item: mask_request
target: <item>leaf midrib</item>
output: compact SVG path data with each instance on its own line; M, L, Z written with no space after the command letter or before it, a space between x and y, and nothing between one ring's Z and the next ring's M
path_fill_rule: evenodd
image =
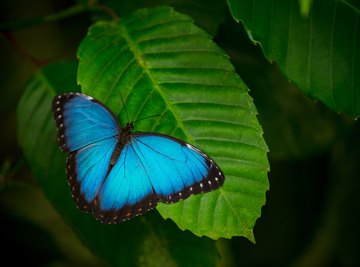
M124 39L128 44L130 51L133 53L134 57L139 65L143 70L145 75L147 75L153 85L153 90L156 90L162 98L166 104L167 109L172 113L178 125L178 128L180 128L186 137L188 142L192 142L193 140L192 139L185 130L184 126L180 120L176 112L175 112L162 91L159 85L151 74L150 69L146 66L145 61L142 56L141 54L142 54L136 43L133 40L129 34L125 24L124 26L120 20L119 25L121 31L122 31Z

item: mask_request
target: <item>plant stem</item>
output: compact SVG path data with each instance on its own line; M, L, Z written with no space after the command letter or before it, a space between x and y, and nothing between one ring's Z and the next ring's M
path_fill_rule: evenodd
M68 8L60 11L56 13L43 16L40 16L28 19L19 20L11 22L7 22L0 24L0 31L12 31L30 27L50 22L56 21L74 16L82 13L88 11L100 11L108 13L115 20L117 17L111 9L100 5L92 4L94 5L88 4L78 4Z

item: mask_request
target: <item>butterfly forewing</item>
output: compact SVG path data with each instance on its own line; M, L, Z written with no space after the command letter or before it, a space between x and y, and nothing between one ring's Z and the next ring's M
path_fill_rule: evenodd
M54 98L52 106L53 113L58 131L58 137L61 149L65 152L70 152L75 151L88 145L111 137L115 137L119 132L119 126L117 121L111 112L103 105L98 101L89 96L77 93L66 93L58 95Z

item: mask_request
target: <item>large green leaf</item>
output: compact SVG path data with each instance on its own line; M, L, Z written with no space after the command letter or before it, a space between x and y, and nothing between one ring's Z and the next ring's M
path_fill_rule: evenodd
M40 185L51 202L59 211L66 221L77 233L85 244L98 255L114 266L215 266L218 261L218 254L214 242L207 238L200 238L193 235L189 232L183 232L178 229L173 222L164 220L154 211L130 221L115 225L104 225L95 220L91 215L82 213L76 208L66 181L65 168L65 155L59 149L56 139L56 129L51 112L51 102L53 97L64 90L76 91L76 64L62 63L48 66L34 75L28 84L25 92L18 106L18 138L30 166Z
M193 196L186 200L172 205L159 205L158 209L164 218L172 218L181 229L188 229L200 236L205 235L215 239L220 237L245 236L254 241L252 229L265 201L265 193L268 188L267 172L269 168L266 155L267 147L262 136L262 130L256 118L256 109L246 87L234 70L227 57L221 49L217 47L208 34L194 25L191 19L167 7L144 9L117 21L99 22L92 26L78 50L79 63L78 80L84 93L89 94L105 103L119 118L123 126L127 121L120 95L124 98L127 112L131 121L158 113L160 117L140 121L136 123L136 130L158 132L175 136L198 147L215 159L225 173L226 179L223 187L210 193Z
M278 0L274 1L260 0L227 0L232 14L236 21L242 20L253 39L259 41L270 61L276 61L286 76L296 84L308 95L323 102L335 111L344 112L357 118L360 114L360 29L359 23L360 17L360 6L359 2L348 0L341 1L337 0L318 0L313 2L308 16L303 16L299 8L298 0Z

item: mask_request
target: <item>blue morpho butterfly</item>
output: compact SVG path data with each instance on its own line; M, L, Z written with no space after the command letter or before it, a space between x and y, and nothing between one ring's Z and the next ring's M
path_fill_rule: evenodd
M53 101L52 108L57 127L60 146L63 152L69 153L66 164L67 177L75 200L79 209L86 212L92 212L97 219L104 223L115 223L132 218L156 207L158 202L173 203L186 198L193 194L210 191L218 188L225 182L223 173L214 161L194 146L173 137L158 133L150 132L138 132L132 133L134 122L127 123L123 129L111 111L99 101L89 96L78 93L65 93L56 96Z

